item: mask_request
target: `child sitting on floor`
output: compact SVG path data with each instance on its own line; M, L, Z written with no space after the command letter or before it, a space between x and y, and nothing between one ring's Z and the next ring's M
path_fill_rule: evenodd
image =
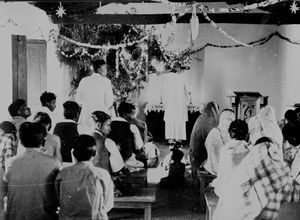
M184 155L184 153L180 150L176 148L175 147L172 151L171 161L172 161L170 165L169 173L167 177L161 179L160 183L160 187L162 188L175 187L173 188L181 187L183 186L185 181L184 177L185 169L185 164L181 162L182 159Z

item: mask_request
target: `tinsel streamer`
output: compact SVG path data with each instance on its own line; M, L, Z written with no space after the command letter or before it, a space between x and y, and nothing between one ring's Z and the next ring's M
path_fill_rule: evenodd
M201 12L207 21L221 33L226 37L236 43L246 47L252 47L252 46L236 39L230 35L220 27L212 20L211 20L207 14L203 9L202 7L199 7Z

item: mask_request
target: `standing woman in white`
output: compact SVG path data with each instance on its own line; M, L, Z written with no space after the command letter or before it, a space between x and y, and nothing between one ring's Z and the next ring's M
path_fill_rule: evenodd
M113 97L112 86L110 80L106 77L107 69L106 62L103 60L98 60L94 61L93 60L90 68L92 74L82 79L79 84L76 95L76 100L81 106L81 113L79 119L79 123L86 127L88 127L89 118L92 112L97 111L101 111L105 112L109 114L109 111L113 104Z
M167 73L165 79L163 95L163 102L165 109L164 115L165 127L165 138L169 140L169 142L177 141L186 140L186 122L188 119L188 112L187 108L188 100L188 94L184 79L181 74L180 64L175 64L173 68L173 72Z

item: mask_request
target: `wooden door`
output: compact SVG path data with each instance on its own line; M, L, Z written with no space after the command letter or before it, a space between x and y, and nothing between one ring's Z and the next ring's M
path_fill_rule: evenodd
M46 63L47 57L47 46L46 41L42 40L36 40L26 39L26 36L16 35L12 35L12 55L13 85L13 100L20 98L25 99L30 107L40 106L39 98L42 92L46 90L47 81L47 74L46 76L47 67Z
M27 45L26 47L27 41L26 36L16 35L12 35L12 67L13 89L13 93L12 91L13 96L13 100L20 98L27 100L27 57L26 59Z
M41 105L40 102L40 96L47 88L47 74L46 76L47 68L46 58L47 56L47 46L46 41L42 40L33 40L29 39L27 42L27 102L29 107L35 108Z

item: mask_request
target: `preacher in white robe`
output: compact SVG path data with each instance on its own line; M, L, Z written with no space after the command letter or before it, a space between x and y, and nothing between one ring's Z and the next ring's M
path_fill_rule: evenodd
M90 116L92 112L97 111L101 111L105 112L109 114L109 109L113 104L113 97L112 86L110 80L105 76L107 71L105 61L101 60L93 61L93 64L91 68L92 74L82 79L79 84L76 95L76 100L79 105L81 105L81 112L79 118L79 123L83 125L88 127L89 116Z

